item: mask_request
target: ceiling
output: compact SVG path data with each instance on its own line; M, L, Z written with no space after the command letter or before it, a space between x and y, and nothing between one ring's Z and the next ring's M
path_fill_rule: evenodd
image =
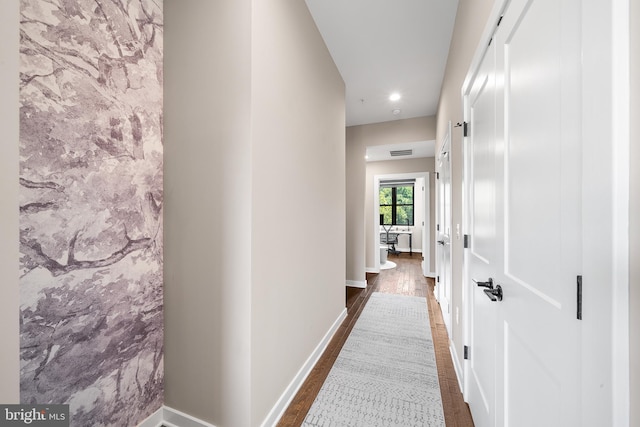
M423 116L435 115L439 98L453 27L458 0L305 0L308 7L346 85L346 126L381 122ZM395 102L388 99L393 92L401 94L401 99ZM392 113L396 109L401 111L396 114Z

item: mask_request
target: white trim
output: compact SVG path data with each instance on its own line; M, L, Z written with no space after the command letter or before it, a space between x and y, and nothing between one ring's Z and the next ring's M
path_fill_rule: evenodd
M460 390L463 390L463 369L456 351L454 343L449 339L449 349L457 379Z
M480 37L461 89L461 94L463 109L463 118L464 122L470 122L469 111L469 95L473 83L492 37L496 30L496 25L510 0L496 0L488 17L483 32ZM470 293L472 289L468 275L469 263L466 250L463 249L462 264L462 296L461 307L463 319L462 324L462 344L469 343L471 339L471 324L472 310ZM462 137L463 146L462 153L463 160L462 185L462 234L468 234L470 226L469 211L469 185L467 181L469 177L468 150L468 137ZM454 365L459 379L461 389L465 402L469 401L470 374L470 363L463 361L462 367Z
M466 76L461 89L461 94L463 98L467 95L471 88L470 86L474 79L487 49L495 31L498 23L509 0L496 0L490 13L482 35L481 35L473 57L468 69ZM464 112L464 121L468 122L468 118Z
M409 247L400 247L396 245L396 250L403 253L409 253L411 252L415 254L422 253L422 250L420 249L412 249L411 251Z
M630 120L630 99L629 58L630 36L629 19L630 7L629 0L612 1L612 96L612 107L611 111L613 138L613 178L614 182L613 203L613 266L612 301L613 305L612 334L613 357L612 364L612 377L613 427L628 427L630 422L630 401L629 308L629 184Z
M215 425L199 419L190 415L167 406L164 406L162 411L163 417L160 424L156 427L163 425L167 427L216 427Z
M367 281L359 281L347 280L346 282L346 286L350 287L361 288L365 289L367 285Z
M434 280L436 276L436 272L429 272L425 277L434 278Z
M427 271L431 269L430 260L430 254L431 238L430 231L431 227L430 208L430 184L429 171L421 172L397 173L373 175L373 182L374 186L373 195L373 217L374 253L375 271L371 271L367 267L367 272L379 273L380 269L380 252L377 250L380 246L379 203L379 188L380 180L387 179L424 178L423 205L424 209L423 218L425 225L422 227L423 239L421 251L424 257L423 266L423 271ZM425 240L427 244L425 248Z
M162 425L163 419L163 411L164 407L161 407L139 424L138 423L138 427L158 427Z
M317 346L292 380L265 419L261 424L261 427L266 427L275 426L278 422L291 402L295 395L302 385L311 371L318 361L347 315L347 310L345 307L338 317Z
M380 273L380 268L375 269L377 268L366 267L365 270L366 274L367 273L377 274ZM379 253L378 256L379 258Z

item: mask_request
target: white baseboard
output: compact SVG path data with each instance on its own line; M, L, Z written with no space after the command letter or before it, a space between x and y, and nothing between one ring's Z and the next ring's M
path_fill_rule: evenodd
M429 272L425 277L435 278L436 277L436 273L434 272Z
M316 364L347 315L346 307L340 314L333 324L308 358L283 393L265 419L261 424L261 427L270 427L275 426L280 419L313 368Z
M137 427L159 427L163 426L168 427L215 427L214 425L177 410L166 406L163 406L156 411L141 423Z
M346 280L346 286L360 288L366 288L367 284L367 281L358 281Z
M380 273L380 269L372 268L369 267L365 268L365 270L366 273L371 273L376 274Z
M164 407L160 407L159 409L152 414L139 424L138 423L138 427L158 427L162 425L163 419L163 411Z
M310 373L312 369L316 364L347 315L347 310L345 307L320 342L300 369L261 425L261 427L271 427L275 426L289 405L291 401ZM140 427L217 427L212 424L175 409L164 405L137 426Z
M163 408L163 419L161 425L168 427L216 427L212 424L204 421L185 413L169 407L165 406Z
M459 359L456 351L455 346L451 340L449 340L449 347L454 367L460 390L464 394L465 391L463 387L463 375L462 366Z
M411 249L407 247L402 247L396 246L396 250L403 253L409 253L411 252L415 254L418 253L422 253L422 250L420 249Z

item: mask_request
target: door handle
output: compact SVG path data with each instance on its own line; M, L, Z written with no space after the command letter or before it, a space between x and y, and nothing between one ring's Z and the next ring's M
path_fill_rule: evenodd
M484 290L484 293L494 302L498 301L502 301L503 297L503 294L502 289L500 285L497 285L495 289L488 289Z
M493 289L493 280L490 276L486 282L478 281L477 281L474 279L471 280L479 287L485 287L491 289Z
M441 245L444 245L445 243L445 241L443 240L438 240L437 243Z

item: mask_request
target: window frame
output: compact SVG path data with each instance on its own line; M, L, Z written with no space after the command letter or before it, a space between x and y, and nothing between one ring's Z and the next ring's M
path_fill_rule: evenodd
M383 187L379 187L381 192L385 188L391 188L391 204L383 204L381 201L379 204L379 208L381 211L383 207L391 207L391 224L384 223L384 216L382 216L383 220L380 225L391 226L415 226L415 185L401 185L387 186ZM397 187L410 187L412 192L411 199L412 200L411 204L403 203L397 203ZM397 207L404 207L409 205L411 208L411 215L409 224L404 223L399 225L397 222Z

